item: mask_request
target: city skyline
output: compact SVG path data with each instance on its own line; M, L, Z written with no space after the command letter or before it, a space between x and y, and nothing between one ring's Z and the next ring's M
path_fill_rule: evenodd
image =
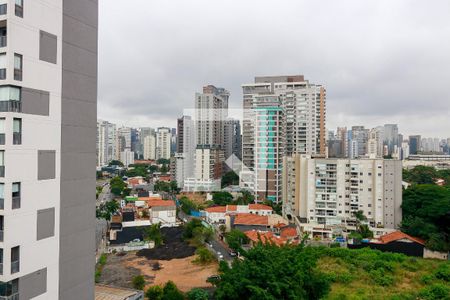
M312 82L319 82L327 87L328 113L327 129L346 126L361 125L368 127L392 123L399 125L399 130L405 135L419 134L423 136L446 138L450 129L447 121L450 115L448 105L449 94L446 90L449 42L441 37L448 36L449 29L445 22L449 4L443 1L436 2L432 11L426 10L422 2L415 5L401 1L394 4L384 1L358 3L350 0L343 5L330 2L305 6L301 3L286 2L284 6L273 6L262 0L251 11L252 1L240 3L238 9L234 3L207 3L193 7L181 2L149 4L141 1L139 11L133 11L133 19L125 26L114 21L120 6L101 4L100 49L99 117L121 125L158 127L163 126L176 127L176 120L185 108L193 108L192 98L201 86L209 84L224 87L231 92L229 108L240 108L242 99L241 84L251 81L254 76L277 74L305 74ZM113 47L117 36L134 47ZM205 35L216 35L222 47L214 47ZM176 16L177 23L170 13L175 5L187 13ZM206 29L200 19L208 21L212 18L218 19ZM120 79L120 90L116 89L119 77L115 75L120 68L122 75ZM263 22L270 10L274 22ZM290 27L297 29L297 38L291 38ZM185 24L189 30L181 32L179 24ZM278 45L289 45L291 49L280 49ZM303 42L305 38L312 41L306 47ZM116 64L106 65L113 58ZM204 56L209 58L207 63L203 62ZM266 42L266 35L270 37L270 43ZM139 72L133 65L139 65Z

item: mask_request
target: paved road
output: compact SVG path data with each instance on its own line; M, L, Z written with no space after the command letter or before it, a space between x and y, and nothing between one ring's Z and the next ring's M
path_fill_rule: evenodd
M212 245L212 247L208 246L212 249L216 256L217 257L219 256L219 252L223 255L223 259L229 263L231 263L234 259L228 252L227 248L225 248L223 244L219 241L215 239L210 242L210 245ZM218 239L218 237L216 236L214 237Z
M98 198L95 205L100 206L100 204L104 204L106 202L111 200L111 196L109 183L107 183L103 188L101 193L100 193Z

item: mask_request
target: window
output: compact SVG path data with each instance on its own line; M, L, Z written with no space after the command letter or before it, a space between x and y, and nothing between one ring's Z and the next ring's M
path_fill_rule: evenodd
M21 81L22 81L22 73L23 57L22 55L15 53L14 56L14 80Z
M23 18L23 0L15 0L15 14L18 18L19 17Z
M14 118L13 121L13 144L16 145L21 145L22 143L22 119L18 118Z
M12 209L19 209L21 205L21 183L17 183L17 182L12 184Z
M5 27L1 28L0 29L0 47L6 47L7 45L7 28Z
M17 247L11 248L11 275L20 271L20 246L15 246Z
M20 112L21 110L21 90L19 87L9 86L1 86L0 89L0 112Z
M3 210L4 208L4 183L0 183L0 209Z
M0 177L4 177L5 176L5 172L4 157L4 152L6 151L2 150L0 152Z
M7 13L7 4L1 4L0 7L0 15L6 15Z
M0 145L5 145L5 118L0 118Z
M6 78L7 62L7 58L6 53L0 53L0 80L5 80Z

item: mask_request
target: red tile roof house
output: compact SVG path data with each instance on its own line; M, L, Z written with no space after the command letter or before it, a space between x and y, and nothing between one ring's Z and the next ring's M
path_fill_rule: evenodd
M244 232L247 237L249 238L250 242L250 246L253 246L259 242L261 242L264 244L268 243L272 243L278 246L289 244L298 244L299 241L296 239L298 236L297 232L295 228L285 228L284 235L282 230L281 235L277 235L270 231L264 231L252 230Z
M148 200L147 203L149 210L150 221L152 224L159 223L161 224L161 227L171 227L176 226L177 222L176 221L176 203L172 200Z
M394 232L381 236L377 240L372 240L368 243L363 243L360 245L354 245L348 244L348 248L359 248L368 247L382 251L389 252L402 253L411 256L424 257L425 249L425 241L419 238L411 236L407 234L400 231L394 231Z
M274 212L270 206L258 204L250 204L248 205L234 205L220 206L210 207L205 209L206 221L211 224L215 224L217 223L224 224L226 221L226 215L235 215L243 213L259 215L263 215L265 216L270 215Z

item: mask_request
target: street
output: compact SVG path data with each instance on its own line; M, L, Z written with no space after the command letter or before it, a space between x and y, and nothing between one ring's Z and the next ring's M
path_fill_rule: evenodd
M96 206L98 207L101 205L99 204L103 204L106 202L111 200L111 195L109 187L109 183L106 183L103 187L102 191L99 195L96 201Z

